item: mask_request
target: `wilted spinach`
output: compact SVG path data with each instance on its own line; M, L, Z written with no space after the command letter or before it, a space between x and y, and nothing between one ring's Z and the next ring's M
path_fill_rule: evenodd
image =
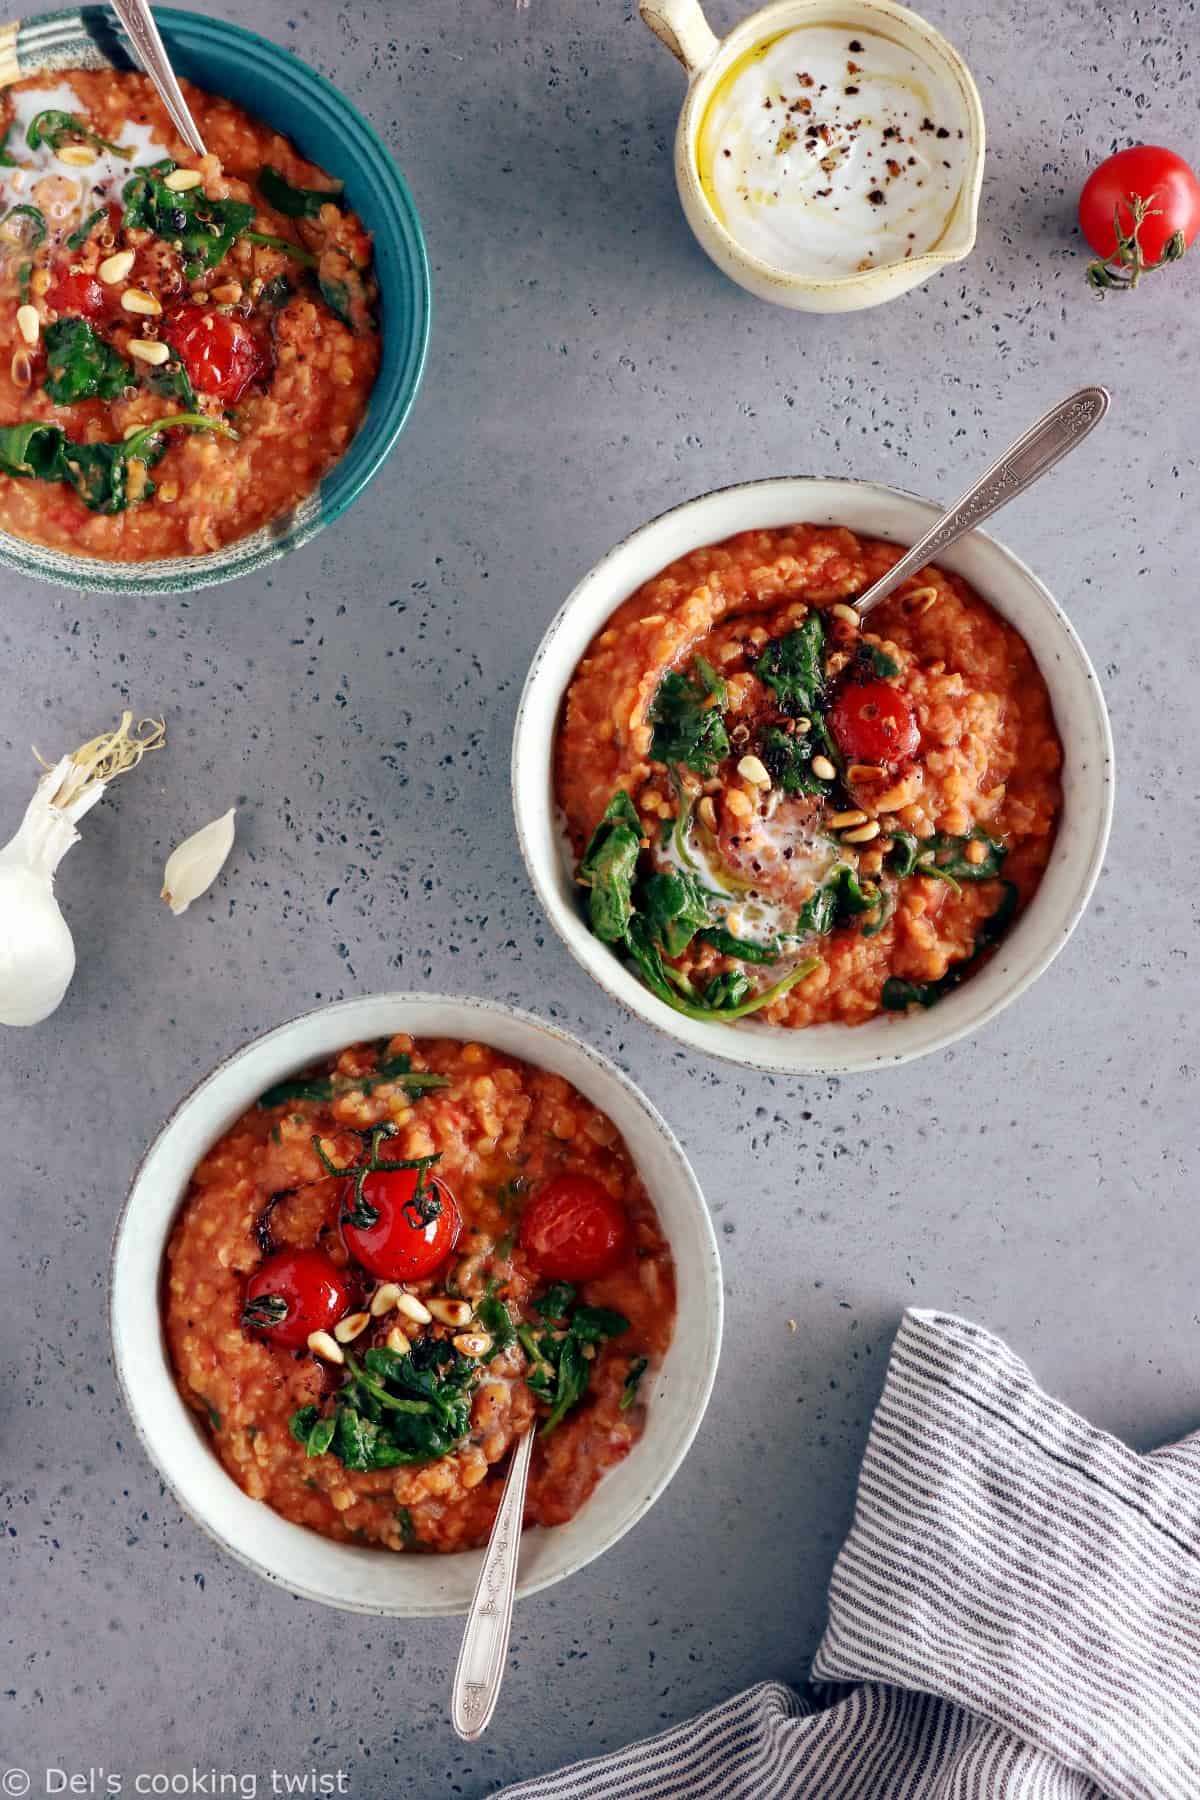
M392 1057L381 1056L373 1073L363 1077L340 1075L303 1076L277 1083L258 1097L257 1106L267 1108L307 1100L323 1103L347 1092L362 1092L367 1095L384 1082L399 1082L407 1092L415 1094L449 1085L449 1077L426 1071L412 1072L410 1055L400 1053Z
M804 794L825 797L831 792L831 784L814 774L811 767L812 757L820 741L812 732L792 734L777 726L771 726L763 733L760 743L760 754L774 785L789 795Z
M43 143L56 150L68 143L87 144L97 149L104 149L129 160L134 153L130 148L105 139L73 115L62 110L48 109L35 115L31 121L26 134L26 142L31 149L37 149Z
M101 207L92 212L81 224L78 228L67 237L66 241L68 248L77 250L83 247L94 228L108 217L107 208Z
M323 190L302 188L289 183L283 175L271 165L265 165L257 178L257 185L264 198L273 209L288 217L316 218L325 204L341 205L341 189Z
M589 923L594 934L604 942L617 943L623 941L632 913L632 890L641 844L641 823L633 802L624 790L618 790L612 797L578 867L576 879L591 890L589 897Z
M812 933L825 936L837 926L849 923L856 917L875 911L880 904L879 890L864 888L856 872L848 863L837 863L802 907L797 921L797 932L801 935Z
M824 624L818 611L810 612L800 627L767 644L755 666L755 674L773 690L779 710L790 717L811 716L819 706L825 686L824 663Z
M46 221L40 209L30 204L21 204L11 208L2 221L3 236L23 250L37 250L46 239L48 232Z
M636 1401L639 1384L649 1365L649 1360L645 1355L631 1359L619 1403L619 1410L624 1411L629 1410Z
M949 968L941 978L927 982L914 982L893 976L884 983L881 993L882 1005L888 1010L903 1011L914 1005L929 1008L959 985L973 971L979 958L999 941L1015 915L1020 893L1014 883L1005 881L1003 896L999 905L980 927L969 955Z
M210 200L201 186L176 193L165 185L165 178L177 165L169 158L134 174L123 188L126 227L150 231L159 238L177 244L185 260L185 274L191 279L220 264L237 238L251 226L255 212L253 204L232 199Z
M668 765L681 764L702 775L707 775L729 754L730 746L721 711L727 699L727 685L703 656L693 659L691 677L677 670L668 671L660 682L648 715L654 728L650 753L653 759Z
M711 910L707 897L695 878L684 870L652 873L640 884L637 897L638 907L651 937L669 958L682 955L700 928L710 922Z
M530 1365L526 1377L530 1391L551 1410L539 1429L542 1436L549 1434L584 1396L589 1383L592 1360L584 1351L628 1331L629 1320L613 1310L575 1304L575 1289L568 1283L556 1283L532 1304L546 1327L539 1334L528 1322L518 1327L518 1336Z
M517 1339L517 1330L506 1305L496 1294L489 1292L478 1303L475 1310L478 1321L492 1339L492 1354L498 1354L512 1345Z
M80 443L68 438L61 426L28 422L0 429L0 471L16 477L67 482L92 512L118 514L130 503L148 500L155 491L153 482L146 480L131 494L128 480L133 463L147 470L159 460L167 448L165 432L174 426L210 430L230 437L236 435L226 423L200 414L174 414L154 422L121 442Z
M889 867L901 878L916 874L939 876L955 884L960 882L994 879L1001 877L1007 846L977 828L962 836L938 833L922 840L907 832L892 832L892 848L888 855ZM971 861L965 852L970 843L982 844L986 852L980 861Z
M43 334L48 366L43 386L57 405L68 405L91 398L114 399L135 382L133 368L114 347L98 335L90 323L81 317L67 316L47 325Z
M454 1450L469 1433L472 1395L482 1366L477 1359L463 1357L445 1340L426 1337L418 1340L404 1356L387 1348L368 1349L360 1362L354 1355L347 1355L348 1380L333 1396L330 1412L309 1404L292 1415L289 1430L310 1456L331 1452L350 1470L368 1471L434 1460Z

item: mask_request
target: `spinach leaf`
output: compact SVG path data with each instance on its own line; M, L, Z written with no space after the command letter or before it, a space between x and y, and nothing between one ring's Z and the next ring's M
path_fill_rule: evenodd
M114 143L102 137L73 115L62 110L48 109L35 115L31 121L26 134L26 141L30 149L36 149L43 143L56 150L68 143L86 143L94 148L108 150L128 161L134 153L129 147Z
M305 266L316 267L319 259L305 248L286 238L272 234L261 233L256 230L244 230L239 235L244 241L275 249L288 255ZM281 276L275 279L286 283L287 277Z
M999 941L1015 916L1020 892L1014 883L1006 881L1000 904L980 927L969 955L951 966L941 978L926 982L914 982L893 976L888 978L881 991L881 1003L887 1010L904 1011L915 1005L928 1009L954 989L971 973L982 955Z
M383 1348L368 1350L361 1363L353 1355L347 1356L348 1379L333 1396L329 1412L311 1405L297 1410L289 1423L292 1434L312 1456L330 1450L348 1469L368 1471L433 1460L454 1450L469 1433L472 1395L481 1367L476 1359L463 1358L444 1340L420 1339L405 1356Z
M66 439L61 427L29 421L0 428L0 471L10 476L55 481L65 479L63 449Z
M823 653L825 638L824 625L820 613L813 610L799 628L767 644L755 666L755 672L763 682L773 690L779 709L789 717L809 716L818 708L825 685Z
M334 247L329 247L321 254L317 264L317 281L321 294L330 310L356 335L366 335L373 327L372 299L363 271L359 270L344 253Z
M715 975L705 987L702 997L703 1007L715 1011L723 1010L740 1006L751 992L751 983L743 971L727 971Z
M47 326L43 334L47 360L47 370L44 383L46 391L56 404L65 405L92 398L115 399L134 381L132 366L81 317L66 316Z
M813 732L791 735L775 725L764 732L760 746L761 757L775 785L788 795L805 794L825 797L831 790L831 784L814 774L811 767L811 760L818 744Z
M709 921L711 913L708 901L695 878L686 872L655 872L642 883L639 890L639 909L645 919L648 931L668 957L677 957L684 952L699 929Z
M82 223L78 228L67 237L66 242L69 249L79 249L83 247L94 228L102 221L107 220L107 208L101 207L92 212Z
M632 890L641 844L641 824L630 797L624 790L618 790L611 800L586 850L577 872L577 881L591 889L589 900L589 921L592 932L604 942L617 943L622 940L633 912Z
M184 410L195 411L198 404L193 385L184 364L172 358L166 364L145 368L144 377L150 389L164 397L177 401Z
M889 679L896 677L901 673L900 665L878 646L868 646L869 665L872 673L876 678Z
M908 832L892 832L893 844L888 856L889 867L901 878L916 874L924 874L942 878L954 885L963 882L1000 878L1007 848L1000 840L991 838L979 827L962 836L936 833L921 841ZM971 861L965 852L970 843L983 844L985 853L980 861Z
M797 933L826 935L837 926L847 924L856 916L872 912L881 904L878 890L865 890L854 869L849 864L837 863L824 882L809 898L801 909L797 924Z
M649 1365L649 1360L645 1355L631 1359L619 1404L619 1411L629 1410L636 1401L639 1384Z
M681 764L702 775L708 775L731 751L721 711L727 699L727 685L703 657L694 658L691 678L676 670L669 671L660 682L648 715L654 727L650 757L667 765Z
M177 245L185 260L185 272L190 279L217 266L226 256L238 236L249 230L256 212L253 204L232 199L216 200L207 198L202 186L177 193L166 187L164 178L177 167L171 159L166 159L133 175L123 188L126 227L151 231L155 236Z
M8 140L12 130L11 122L0 138L0 167L18 167L17 160L8 149Z
M711 945L725 955L752 964L768 964L778 961L784 950L784 945L778 940L766 945L747 940L740 939L723 927L706 927L697 934L701 940Z
M341 187L333 190L307 189L292 185L272 165L265 165L257 177L257 185L264 198L272 208L288 217L316 218L325 204L341 204Z
M516 1329L505 1303L493 1294L488 1294L481 1299L476 1307L476 1317L483 1328L492 1338L493 1354L499 1354L516 1342Z
M143 471L154 465L167 450L166 430L184 426L232 437L236 435L225 422L197 413L183 413L166 416L122 441L83 444L64 438L62 453L63 468L61 477L70 483L90 510L107 514L118 514L130 504L150 499L155 491L154 484L143 477L132 492L130 486L131 467L138 463Z
M566 1415L582 1399L588 1387L592 1361L585 1353L586 1347L595 1347L629 1330L629 1320L613 1310L574 1304L575 1289L568 1283L556 1283L532 1304L544 1322L555 1327L538 1336L530 1325L522 1325L517 1332L530 1365L525 1378L531 1393L551 1410L539 1429L542 1437L553 1431Z
M2 221L3 236L23 250L37 250L46 239L48 230L44 215L37 207L29 204L21 204L11 208Z
M381 1056L373 1073L364 1077L341 1075L304 1076L279 1082L259 1096L256 1104L263 1109L307 1100L323 1103L348 1092L370 1093L383 1082L399 1082L407 1092L415 1094L449 1085L449 1077L431 1072L411 1070L411 1057L401 1052L392 1058Z
M625 942L625 946L644 983L660 999L675 1010L700 1021L731 1022L768 1006L813 972L818 965L818 959L810 959L797 965L771 986L756 994L749 993L732 1003L721 995L725 990L718 988L713 1004L707 1004L707 994L697 999L681 995L672 985L660 954L647 932L640 916L635 915L630 922Z

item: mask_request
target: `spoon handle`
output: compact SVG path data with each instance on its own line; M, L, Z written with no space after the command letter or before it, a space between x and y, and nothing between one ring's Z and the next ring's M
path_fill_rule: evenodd
M1025 491L1080 442L1103 418L1111 401L1107 390L1098 385L1081 389L1059 402L1002 454L969 489L889 571L851 604L862 618L906 579L958 538Z
M452 1689L451 1720L458 1737L470 1741L482 1735L496 1708L505 1668L518 1566L525 1496L536 1431L531 1427L520 1440L511 1464L469 1612Z
M193 152L201 156L206 154L205 146L178 84L147 0L109 0L129 39L137 60L153 82L168 113L180 134Z

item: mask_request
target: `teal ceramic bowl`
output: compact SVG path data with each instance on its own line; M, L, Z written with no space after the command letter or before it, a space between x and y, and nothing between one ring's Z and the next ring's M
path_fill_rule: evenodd
M381 367L362 428L315 492L293 511L253 534L203 556L144 562L114 562L53 551L0 531L0 563L20 573L87 590L139 594L190 591L254 572L307 541L341 515L381 467L403 427L421 380L430 326L429 271L421 225L404 179L375 131L333 85L286 50L244 28L194 12L156 7L155 17L177 74L228 100L287 135L307 157L344 181L347 201L374 236L375 270L380 289ZM0 27L0 87L37 73L61 73L73 67L135 67L112 13L101 5L32 16Z

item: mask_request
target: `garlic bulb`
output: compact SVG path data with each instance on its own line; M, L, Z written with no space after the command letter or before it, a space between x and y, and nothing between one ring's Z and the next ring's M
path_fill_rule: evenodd
M166 741L162 721L144 721L132 731L132 714L126 712L115 731L103 734L45 770L16 834L0 851L0 1025L27 1026L41 1022L55 1010L65 993L76 967L74 941L53 892L53 874L66 851L80 839L76 824L104 794L108 782L137 765L145 753Z
M176 848L167 860L161 897L168 902L172 913L180 915L210 887L226 861L234 842L236 809L230 808L226 813L195 832Z

